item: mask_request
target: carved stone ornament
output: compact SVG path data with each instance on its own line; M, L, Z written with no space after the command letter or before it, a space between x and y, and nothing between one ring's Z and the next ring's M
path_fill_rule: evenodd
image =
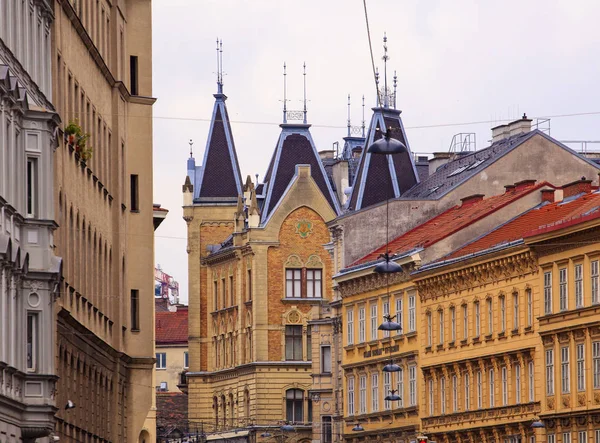
M566 396L562 396L562 405L565 407L570 407L571 401L571 400L569 395L564 395Z
M287 260L284 267L302 268L303 266L302 260L301 260L299 256L295 255L290 255Z
M392 286L392 285L408 281L410 278L410 273L412 270L412 266L404 265L402 272L390 274L379 274L373 273L340 283L339 286L340 293L342 297L347 297L387 287L389 278L389 285Z
M313 224L311 221L303 219L303 220L298 221L296 225L296 233L302 238L307 238L312 232L313 228Z
M317 255L311 255L308 259L306 263L306 267L311 268L318 268L323 267L323 264L321 258Z
M290 324L296 324L301 322L301 317L300 313L296 310L294 310L290 312L287 317L287 322Z
M554 397L548 397L547 400L547 408L550 409L554 409L555 406L555 402Z
M580 406L584 406L586 403L586 397L585 393L579 393L578 396L578 405Z

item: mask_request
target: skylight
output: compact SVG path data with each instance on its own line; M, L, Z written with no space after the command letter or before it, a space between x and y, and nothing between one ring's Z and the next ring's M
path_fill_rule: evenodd
M475 169L477 167L482 164L485 160L486 159L479 159L481 160L477 160L466 169L470 170Z
M449 174L448 177L451 177L459 174L464 171L468 168L468 165L464 165L466 166L462 166L456 169Z

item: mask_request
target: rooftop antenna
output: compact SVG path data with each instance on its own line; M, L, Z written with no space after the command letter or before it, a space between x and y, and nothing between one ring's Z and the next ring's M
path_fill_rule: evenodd
M223 92L223 81L222 58L222 40L217 39L216 43L217 43L216 49L217 53L217 76L218 94L222 94Z
M284 92L284 96L283 103L284 101L283 112L283 124L287 123L287 97L286 92L287 88L286 77L287 76L286 71L286 64L284 61L283 70L283 80Z
M383 43L384 51L384 55L382 58L384 62L384 88L383 92L384 98L384 107L387 108L389 107L389 98L387 80L387 59L388 61L389 57L387 54L387 37L385 32L384 34Z
M190 150L190 158L193 158L193 140L191 139L189 140Z
M258 186L259 182L258 183L259 174L257 173L255 174L256 182L256 186Z
M304 86L304 98L303 103L304 101L304 107L303 112L304 116L303 123L307 125L307 107L306 102L307 104L306 93L306 63L304 62L303 66L304 72L303 70Z
M364 139L365 135L365 98L363 93L362 100L362 136Z
M397 89L397 75L395 69L394 71L394 79L393 77L394 82L394 86L393 103L394 109L396 109L396 105Z
M348 109L347 128L347 136L350 137L351 135L351 120L350 109L351 103L350 98L350 94L348 94Z

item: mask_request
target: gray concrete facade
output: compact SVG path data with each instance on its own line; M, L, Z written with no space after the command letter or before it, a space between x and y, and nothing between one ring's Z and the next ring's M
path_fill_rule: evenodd
M60 121L51 104L51 66L50 33L53 16L50 5L44 0L0 0L0 441L10 443L22 442L27 443L46 441L54 428L56 381L54 358L54 301L61 273L61 259L54 254L53 233L57 226L54 220L53 161L57 130Z

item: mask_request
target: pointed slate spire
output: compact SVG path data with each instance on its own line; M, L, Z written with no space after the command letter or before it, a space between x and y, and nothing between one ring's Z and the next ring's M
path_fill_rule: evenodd
M215 102L203 162L198 179L197 186L194 186L194 203L209 203L230 202L235 204L239 195L243 194L242 181L230 123L225 102L228 97L223 93L222 46L220 41L217 46L218 78L217 82L218 92L214 94Z

